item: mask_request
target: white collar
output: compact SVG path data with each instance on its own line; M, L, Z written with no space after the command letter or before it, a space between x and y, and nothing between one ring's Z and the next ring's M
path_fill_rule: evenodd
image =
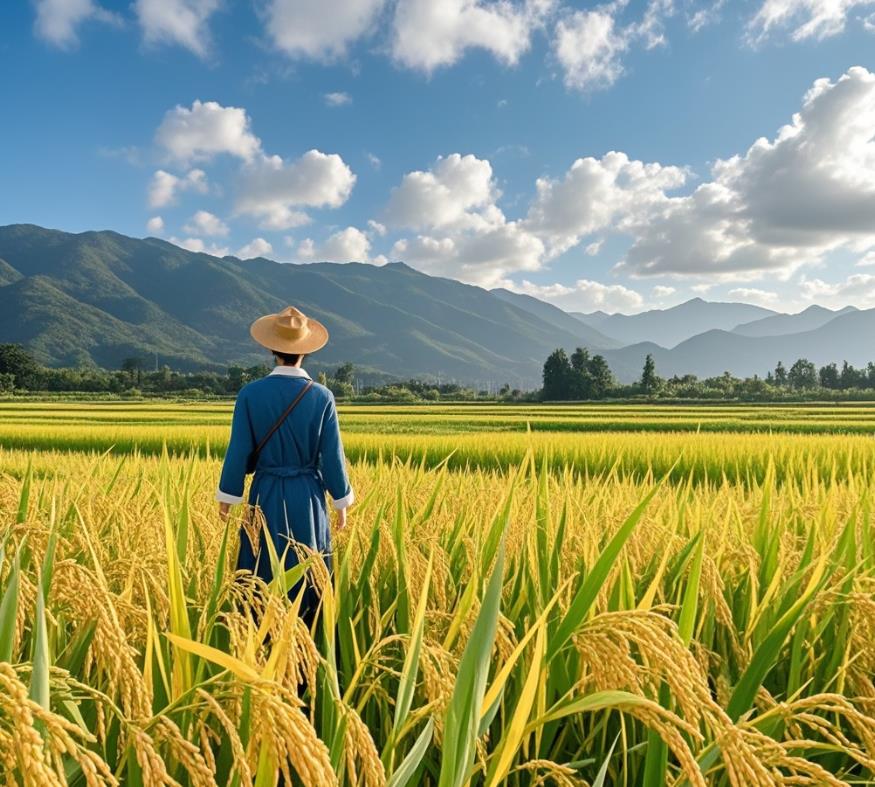
M302 367L276 365L270 372L270 376L275 375L294 377L302 377L307 379L311 379L309 374Z

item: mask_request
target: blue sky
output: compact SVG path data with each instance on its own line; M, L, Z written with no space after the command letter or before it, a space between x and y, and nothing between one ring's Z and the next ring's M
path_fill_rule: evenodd
M577 310L631 311L672 305L695 295L796 310L813 303L875 305L875 2L808 0L583 2L454 0L257 0L149 0L99 4L94 0L41 0L5 4L0 11L0 94L6 119L0 151L0 223L28 222L74 231L109 229L136 236L156 235L193 249L294 261L403 260L424 271L487 286L508 286Z

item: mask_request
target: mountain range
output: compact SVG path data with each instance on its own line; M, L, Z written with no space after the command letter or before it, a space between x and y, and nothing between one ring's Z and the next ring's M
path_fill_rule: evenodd
M231 364L255 364L270 357L249 338L248 327L255 318L293 303L325 322L332 340L309 364L316 369L349 360L365 372L402 377L428 376L469 382L496 381L528 388L538 386L542 362L555 347L585 344L595 350L620 346L569 316L563 326L545 320L482 289L447 279L427 276L400 262L379 266L355 263L282 264L261 258L243 261L190 252L157 238L135 239L108 231L73 234L27 225L0 226L0 342L22 343L42 362L51 365L95 364L116 369L125 357L140 355L177 369L222 369Z
M584 346L605 356L620 381L637 379L647 353L653 354L659 374L717 375L727 370L739 375L764 374L780 360L788 365L803 355L818 364L846 360L858 366L875 359L875 310L831 310L815 306L792 316L749 304L708 302L697 298L672 308L633 315L567 312L533 297L501 289L491 290L421 273L401 262L379 266L357 263L284 264L261 258L248 260L190 252L157 238L136 239L105 230L74 234L28 225L0 226L0 342L23 343L43 364L72 366L94 364L116 369L127 356L142 356L181 370L220 369L268 360L268 355L250 340L247 328L254 318L292 303L323 320L332 336L327 347L307 363L316 370L349 361L374 378L418 376L478 384L506 382L525 389L539 386L542 363L554 348Z
M655 309L632 315L596 313L585 314L577 313L573 315L586 324L626 345L648 341L666 348L671 348L691 337L709 330L731 330L742 324L778 316L777 312L758 306L742 303L709 302L699 298L694 298L679 305L665 309Z

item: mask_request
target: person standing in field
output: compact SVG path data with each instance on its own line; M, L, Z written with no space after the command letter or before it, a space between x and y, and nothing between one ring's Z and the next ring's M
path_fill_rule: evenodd
M321 323L291 306L278 313L261 317L252 324L250 332L254 340L272 352L277 364L268 376L245 385L238 394L234 410L230 442L226 454L216 497L221 518L226 521L231 506L243 502L245 475L254 472L248 499L252 514L260 508L267 528L259 528L259 517L248 517L253 527L241 527L237 569L251 571L268 583L272 578L270 554L263 542L266 530L279 557L285 555L285 568L292 568L298 560L293 541L322 554L330 571L331 567L331 540L325 493L332 497L340 528L346 527L347 509L354 501L354 493L349 482L333 394L325 387L313 381L301 365L305 356L326 346L329 333ZM300 613L312 623L317 601L311 588L307 590Z

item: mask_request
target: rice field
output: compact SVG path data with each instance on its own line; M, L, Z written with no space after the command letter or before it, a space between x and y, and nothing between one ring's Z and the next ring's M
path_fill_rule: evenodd
M875 478L875 408L863 406L737 407L342 406L341 419L357 497L347 528L335 534L335 573L304 553L300 567L264 586L231 571L243 512L225 528L212 500L227 432L230 405L193 403L0 403L0 781L11 784L240 785L530 785L854 785L875 783L875 531L871 520ZM295 586L305 571L322 595L322 623L311 631L298 619Z

